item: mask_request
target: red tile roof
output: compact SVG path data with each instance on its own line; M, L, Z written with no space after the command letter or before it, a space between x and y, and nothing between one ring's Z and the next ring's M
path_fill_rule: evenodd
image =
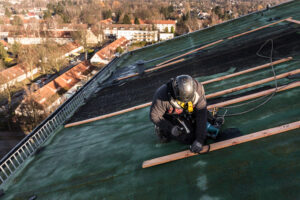
M32 97L37 103L47 107L51 105L59 96L67 91L77 84L82 78L82 75L86 73L89 69L89 63L87 62L81 62L81 63L75 66L71 69L66 72L36 91L33 95Z
M112 24L113 22L114 21L110 18L102 20L101 19L100 23L105 24Z
M120 47L125 46L128 42L129 44L129 39L128 41L125 37L121 37L100 50L96 53L99 57L106 60L110 60L116 51L116 50L120 45Z
M26 15L31 16L35 16L36 14L32 12L30 12Z
M26 74L25 67L20 64L19 64L17 65L16 65L7 69L0 71L1 76L2 76L1 80L3 80L0 82L5 83L6 83L17 78L18 77L23 75ZM3 81L4 79L4 82L2 82Z
M175 20L151 20L146 22L149 22L147 23L156 24L174 24L175 26L176 22Z
M61 47L63 51L63 52L67 53L73 51L75 49L76 49L80 47L80 45L74 42L70 42L66 44Z

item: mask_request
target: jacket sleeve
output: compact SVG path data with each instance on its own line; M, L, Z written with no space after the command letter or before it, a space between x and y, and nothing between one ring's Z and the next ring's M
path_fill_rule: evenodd
M168 106L168 102L165 96L166 94L161 94L164 93L164 90L160 90L163 88L160 88L156 93L150 109L150 118L152 122L162 130L169 132L172 129L173 125L171 122L164 118L164 114L167 112Z
M207 123L207 105L205 96L205 92L202 84L201 84L197 82L197 92L200 98L199 99L199 100L195 106L196 127L195 131L196 139L198 141L202 144L203 144L206 138L206 134L207 130L206 131Z

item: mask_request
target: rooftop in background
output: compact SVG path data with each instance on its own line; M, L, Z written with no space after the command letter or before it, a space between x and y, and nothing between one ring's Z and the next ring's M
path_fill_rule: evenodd
M81 63L75 66L52 81L45 85L41 88L34 92L32 97L35 102L42 108L46 111L48 112L52 110L62 103L63 99L59 103L55 102L60 98L61 98L64 93L68 92L68 90L72 88L79 82L83 79L83 78L85 74L86 76L90 66L88 62L81 62Z

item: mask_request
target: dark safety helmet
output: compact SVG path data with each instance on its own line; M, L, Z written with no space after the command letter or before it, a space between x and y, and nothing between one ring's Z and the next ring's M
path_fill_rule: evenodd
M192 77L188 75L179 75L173 81L172 85L175 97L175 99L186 103L190 101L193 101L195 94L195 88L194 81Z

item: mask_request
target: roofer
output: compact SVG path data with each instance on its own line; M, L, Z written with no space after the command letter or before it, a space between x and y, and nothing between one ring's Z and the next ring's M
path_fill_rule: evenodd
M193 152L198 153L201 151L207 136L207 129L210 125L215 135L218 134L218 130L212 126L207 122L207 105L203 85L188 75L180 75L158 88L155 94L150 110L150 116L151 120L155 125L155 131L162 143L163 142L167 142L173 139L185 144L191 144L190 149Z

